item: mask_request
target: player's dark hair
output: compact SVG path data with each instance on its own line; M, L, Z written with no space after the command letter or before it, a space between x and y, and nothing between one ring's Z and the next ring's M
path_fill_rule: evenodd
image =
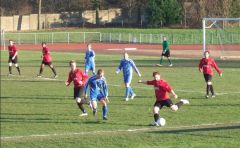
M103 69L98 69L97 74L98 75L102 74L104 72Z
M207 50L203 53L205 54L206 53L210 54L210 52L211 51Z
M14 41L10 39L9 42L12 41Z
M69 60L69 65L70 67L72 63L76 63L76 61L75 60L71 60L70 62Z
M45 44L46 45L48 44L46 42L42 42L42 46L43 45Z
M160 75L160 73L158 72L153 72L153 77L156 75Z

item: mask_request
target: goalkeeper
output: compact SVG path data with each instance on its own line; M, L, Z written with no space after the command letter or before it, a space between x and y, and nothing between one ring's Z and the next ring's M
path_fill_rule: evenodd
M169 44L165 36L163 38L162 49L163 49L160 61L160 64L155 64L158 66L162 66L163 58L163 57L167 57L169 62L169 66L172 67L173 65L170 57L170 53Z

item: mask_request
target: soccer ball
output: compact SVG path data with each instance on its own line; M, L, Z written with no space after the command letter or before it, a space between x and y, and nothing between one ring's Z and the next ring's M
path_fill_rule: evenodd
M161 116L157 122L158 125L161 126L165 126L166 122L167 121L163 118Z

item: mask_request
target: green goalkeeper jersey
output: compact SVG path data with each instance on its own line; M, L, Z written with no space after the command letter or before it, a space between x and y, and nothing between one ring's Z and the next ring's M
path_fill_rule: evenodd
M163 41L162 45L163 49L164 52L169 51L169 43L167 41Z

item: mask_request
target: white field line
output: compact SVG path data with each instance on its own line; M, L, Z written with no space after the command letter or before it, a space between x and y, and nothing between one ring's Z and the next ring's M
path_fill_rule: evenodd
M40 78L26 79L2 79L0 80L7 81L30 81L34 80L39 81L37 80L48 81L62 82L66 82L65 81L52 78L46 78L42 77L44 78ZM176 89L175 91L179 92L190 93L198 93L205 94L205 92L201 91L188 90ZM240 90L239 92L225 92L217 93L215 94L219 96L223 95L236 94L240 94ZM151 86L147 87L138 86L134 86L134 88L138 89L153 90L153 88ZM122 85L112 84L108 84L109 86L118 87L125 87Z
M122 133L139 132L158 131L169 131L178 130L195 129L199 129L219 127L224 126L222 127L233 126L240 126L240 121L236 121L238 122L224 123L209 123L203 124L191 125L172 127L153 127L143 128L127 129L109 130L93 131L85 132L81 132L63 133L43 134L39 134L20 136L9 136L1 137L1 140L4 141L12 141L37 138L55 138L62 137L77 136L82 135L87 136L85 135L104 134L110 134L115 133L119 134Z

